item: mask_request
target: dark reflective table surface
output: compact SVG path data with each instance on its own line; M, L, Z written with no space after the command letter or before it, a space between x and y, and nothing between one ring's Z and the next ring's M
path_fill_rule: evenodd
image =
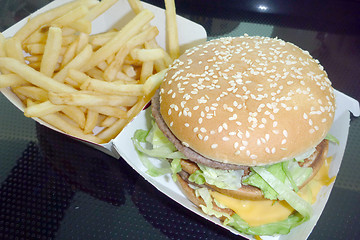
M178 205L149 184L121 159L114 159L79 142L35 123L32 119L28 119L2 95L0 96L0 239L242 239L217 226L206 221ZM204 26L210 39L223 36L235 36L245 34L277 37L290 41L307 50L323 64L335 88L360 101L360 2L355 0L341 1L265 1L176 0L177 10L179 14ZM323 213L309 239L360 239L360 156L360 119L352 117L348 142L341 168L329 200ZM49 2L48 0L1 0L0 17L0 30L2 31ZM162 7L162 0L148 0L146 1Z

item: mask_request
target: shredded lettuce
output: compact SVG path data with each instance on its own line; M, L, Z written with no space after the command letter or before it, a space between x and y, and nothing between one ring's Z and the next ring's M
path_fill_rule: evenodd
M228 219L232 218L231 217L229 214L222 212L214 210L212 199L213 201L213 199L210 194L209 190L206 188L197 188L199 189L195 189L195 192L196 196L199 196L204 200L205 204L206 205L200 205L201 208L204 213L211 216L215 216L218 218L223 217L223 216L227 218Z
M340 144L339 140L334 136L332 134L328 133L327 134L325 138L325 139L335 143L338 145Z
M239 215L235 214L232 215L230 219L228 219L223 223L232 227L238 231L246 234L253 235L267 235L284 234L284 235L289 233L291 229L299 225L304 222L304 217L300 214L296 212L288 217L287 219L273 223L266 224L254 227L249 226Z
M292 176L288 168L289 162L290 161L285 161L287 162L282 162L282 169L284 172L288 180L291 185L292 189L296 192L298 192L299 189Z
M146 173L154 177L160 176L172 172L173 174L173 179L176 181L175 174L181 171L180 158L186 158L182 153L178 151L175 147L163 134L156 124L153 122L152 128L148 131L140 129L135 132L132 140L135 147L138 153L140 159L142 163L147 169ZM162 160L171 159L172 161L171 165L166 161L164 161L165 165L164 167L157 167L149 160L149 156Z
M301 186L311 175L313 170L309 166L309 168L300 167L295 159L293 159L288 161L271 165L264 167L269 172L275 177L283 183L292 189L296 192L298 191L298 186ZM278 193L270 186L268 182L261 177L258 173L252 171L251 174L243 179L243 183L257 187L262 190L265 198L272 200L278 199Z
M292 207L302 215L305 219L306 220L310 218L312 214L312 208L310 204L299 196L287 185L277 178L264 167L253 167L253 170L258 174L277 192L279 201L280 200L284 200Z
M244 173L244 170L225 170L208 167L202 164L196 164L199 166L200 170L198 170L189 177L189 180L194 182L198 184L202 184L207 183L223 189L227 189L234 190L239 189L241 186L241 180Z
M189 181L197 184L200 185L204 184L206 181L204 176L201 170L197 170L192 174L190 175L188 179Z
M250 175L247 177L243 179L243 183L257 187L262 190L263 193L265 198L272 200L276 200L278 199L278 195L276 191L258 174L256 172L252 171ZM274 164L267 167L267 171L268 171L274 175L278 179L282 182L285 182L286 176L286 175L282 169L282 164L280 163L276 163L278 164Z
M181 172L182 168L180 163L181 161L181 159L177 158L179 159L173 159L171 162L171 168L170 166L172 174L172 178L176 183L176 174L180 172Z
M287 168L289 175L289 177L287 173L287 177L288 177L285 182L287 185L291 185L288 182L290 175L294 183L295 186L300 186L312 175L313 169L310 167L300 167L297 162L296 160L289 160L291 161L287 161L286 166L287 164ZM295 188L292 189L296 190Z

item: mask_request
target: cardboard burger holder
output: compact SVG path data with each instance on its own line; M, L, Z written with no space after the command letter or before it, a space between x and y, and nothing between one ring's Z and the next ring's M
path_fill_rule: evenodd
M145 173L147 169L142 164L132 143L131 138L137 129L147 129L149 125L150 110L143 110L113 139L109 142L105 144L96 144L80 139L76 139L85 143L116 158L122 158L136 171L156 188L163 193L184 207L210 221L227 229L236 235L240 235L249 239L253 239L253 237L242 234L231 228L223 225L218 219L206 215L189 201L169 175L153 178ZM345 149L350 125L350 116L351 112L357 118L360 114L359 102L340 92L335 90L336 100L336 111L333 125L330 131L339 141L339 145L330 143L328 155L333 157L329 171L329 177L336 176L339 170ZM291 230L290 234L278 236L262 236L261 238L265 240L270 239L279 239L283 240L292 239L305 239L309 236L319 219L329 197L334 184L334 182L328 186L323 187L318 195L316 203L313 205L314 213L311 219L303 224ZM100 33L115 27L120 27L134 15L127 1L125 0L119 0L116 4L107 11L92 22L92 34ZM197 45L205 41L207 37L206 32L203 27L178 15L177 19L179 34L179 41L182 52L189 47ZM149 9L156 15L151 23L158 28L160 33L157 37L158 44L165 48L165 10L143 2L145 8ZM10 89L0 89L6 98L22 111L24 111L24 105ZM5 37L11 37L26 23L27 19L24 19L3 32ZM33 13L30 17L61 5L70 0L56 0ZM64 133L58 129L35 117L35 121L58 132ZM160 160L153 159L153 164L157 165L161 164Z

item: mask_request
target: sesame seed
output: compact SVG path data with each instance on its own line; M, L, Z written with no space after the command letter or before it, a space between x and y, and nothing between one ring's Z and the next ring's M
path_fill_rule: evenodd
M287 138L288 137L288 133L287 130L283 130L283 135Z
M189 144L186 142L182 142L182 145L186 146L184 147L189 147Z
M269 141L270 135L269 134L265 134L265 140L268 141Z
M218 146L218 144L212 144L211 147L213 149L217 148Z

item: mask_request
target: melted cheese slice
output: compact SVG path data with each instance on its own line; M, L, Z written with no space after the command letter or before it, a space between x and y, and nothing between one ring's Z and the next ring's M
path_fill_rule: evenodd
M215 199L220 203L233 210L237 214L251 226L257 226L287 219L294 209L284 201L261 200L257 201L251 200L242 200L230 197L222 194L218 192L211 191L211 196ZM322 186L328 185L334 181L335 177L331 178L328 177L328 172L331 158L327 158L316 176L304 187L298 192L299 196L306 200L312 204L316 201L316 197Z

